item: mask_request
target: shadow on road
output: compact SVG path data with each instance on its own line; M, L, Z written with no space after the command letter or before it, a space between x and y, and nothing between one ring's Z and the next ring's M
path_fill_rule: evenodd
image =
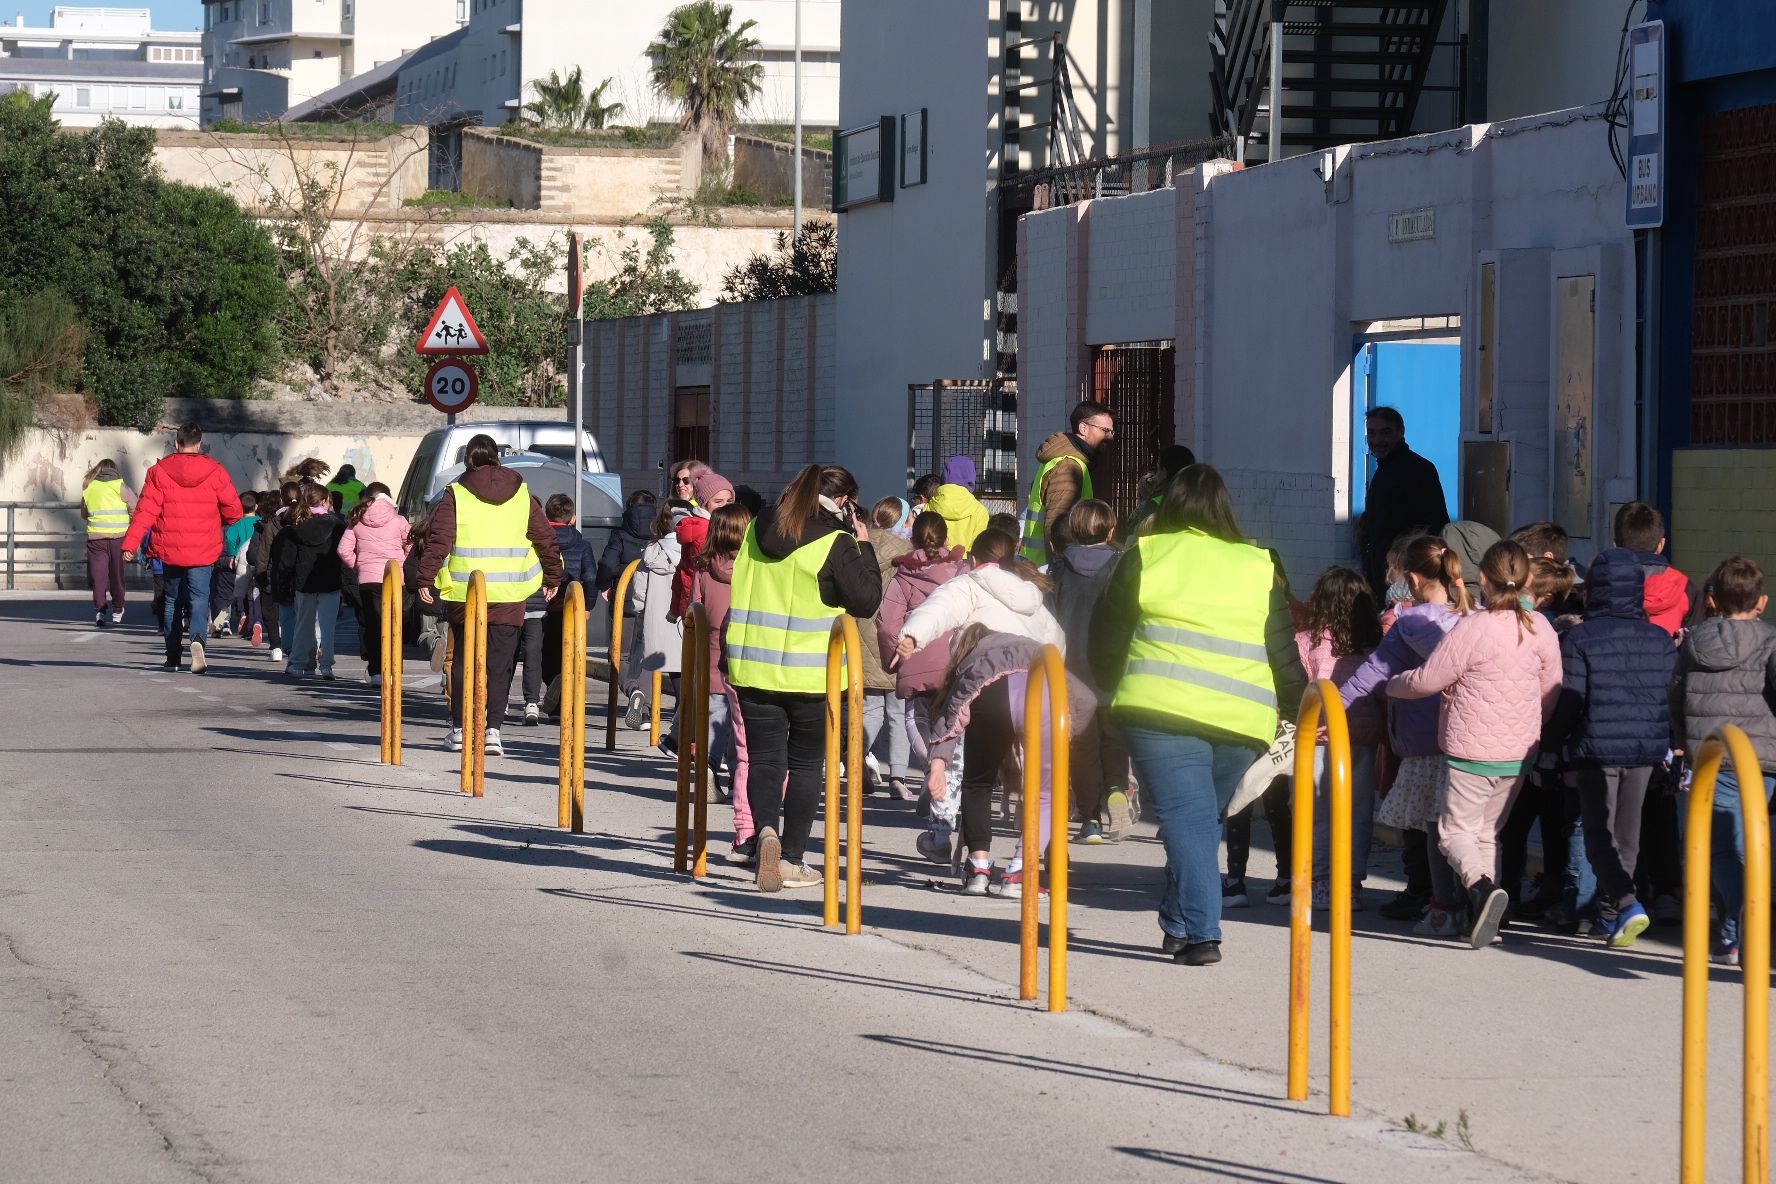
M1223 1179L1250 1182L1254 1184L1345 1184L1330 1177L1303 1174L1265 1166L1245 1164L1188 1153L1136 1147L1114 1147L1117 1152L1164 1166L1190 1169L1197 1173Z

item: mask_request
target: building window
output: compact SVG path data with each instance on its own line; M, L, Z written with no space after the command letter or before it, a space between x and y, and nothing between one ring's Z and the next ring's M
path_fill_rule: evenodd
M268 0L261 0L259 10L258 23L262 25L271 23L271 6Z
M221 9L221 20L226 23L232 19L230 4L224 3Z
M499 54L499 75L503 78L506 74L506 66L507 50L501 50Z
M167 99L167 109L171 111L184 111L184 94L170 93Z
M140 110L145 110L147 106L147 87L130 87L130 108Z
M85 109L92 107L91 89L86 87L76 88L75 97L75 107Z

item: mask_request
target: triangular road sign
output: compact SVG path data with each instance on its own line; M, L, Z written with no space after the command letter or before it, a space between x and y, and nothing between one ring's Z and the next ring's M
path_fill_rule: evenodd
M473 354L486 354L488 350L487 342L475 322L458 290L451 286L441 301L416 345L416 352L422 355Z

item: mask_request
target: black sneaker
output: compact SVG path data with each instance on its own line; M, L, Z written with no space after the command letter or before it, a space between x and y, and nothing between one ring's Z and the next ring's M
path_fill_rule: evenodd
M1430 902L1429 895L1413 892L1409 890L1402 890L1378 909L1378 914L1385 919L1415 921L1422 917Z
M1204 941L1187 944L1173 956L1175 964L1190 966L1203 966L1215 964L1221 961L1220 941Z
M1189 944L1186 939L1168 934L1163 934L1162 947L1162 954L1169 956L1174 956L1185 950Z
M1267 893L1265 899L1267 904L1285 906L1289 906L1292 902L1292 881L1288 878L1279 878L1274 882L1273 886Z
M1244 879L1222 875L1223 909L1249 907L1249 896Z
M108 619L105 611L100 610L96 612L95 621L95 627L104 628L108 627Z
M678 755L678 745L676 740L669 735L664 735L657 746L664 754L675 759Z
M1475 949L1490 945L1498 933L1508 902L1508 895L1488 877L1483 877L1469 889L1469 915L1474 920L1467 936L1470 946Z

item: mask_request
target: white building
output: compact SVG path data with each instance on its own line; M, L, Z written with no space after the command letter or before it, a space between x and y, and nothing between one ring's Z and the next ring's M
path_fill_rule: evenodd
M467 21L467 0L204 0L203 65L203 121L206 126L223 117L255 122L278 118L291 108L421 46Z
M109 116L132 124L160 127L196 127L198 118L198 93L203 71L199 33L154 31L149 9L55 7L49 28L25 26L22 15L0 29L0 94L20 91L36 96L55 94L54 115L66 127L94 126Z
M461 33L427 46L406 40L413 57L390 70L374 71L365 63L356 76L292 100L290 118L310 118L331 111L353 115L375 109L400 122L438 126L464 122L492 126L517 118L524 103L536 98L532 84L553 74L564 77L578 67L588 91L610 79L603 101L624 104L616 123L673 122L679 115L675 105L656 96L649 78L651 62L645 51L680 0L650 0L622 5L592 5L576 0L466 0ZM741 113L745 123L792 121L796 0L732 0L735 25L756 20L748 35L761 41L756 57L765 66L761 94ZM837 125L839 112L840 0L802 0L803 122L816 127Z

